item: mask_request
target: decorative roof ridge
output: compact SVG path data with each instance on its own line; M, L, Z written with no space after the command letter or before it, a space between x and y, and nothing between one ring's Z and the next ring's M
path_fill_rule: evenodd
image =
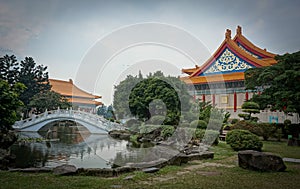
M277 55L276 54L269 52L265 49L263 49L255 45L242 34L242 28L241 26L237 26L236 33L236 34L233 39L233 41L238 42L240 42L247 47L256 52L259 54L261 54L267 57L273 58ZM263 58L265 58L264 56Z
M254 63L259 65L260 66L268 66L272 65L260 59L256 58L249 54L245 51L240 48L233 40L228 40L227 43L230 44L230 47L239 54L243 56L247 59Z
M190 75L189 77L193 77L204 70L214 59L215 61L215 57L223 47L226 43L227 41L227 37L225 34L225 40L223 40L223 41L216 51L209 57L211 58L207 58L209 59L205 61L204 64L203 64L199 67L198 68L195 72Z
M194 73L190 74L189 78L190 77L193 77L202 73L216 58L224 47L225 46L229 47L229 48L247 59L251 62L259 66L270 66L271 64L262 60L256 58L252 56L245 51L240 48L231 38L231 30L227 29L226 28L225 38L219 47L206 62L197 69Z

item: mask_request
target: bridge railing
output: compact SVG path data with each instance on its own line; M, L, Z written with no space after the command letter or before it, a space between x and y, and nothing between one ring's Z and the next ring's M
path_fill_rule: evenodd
M16 122L13 127L17 129L21 129L49 119L56 118L70 118L75 120L76 122L76 119L87 122L88 123L100 128L108 131L114 129L123 129L123 127L119 124L113 123L107 120L102 117L95 114L92 114L85 112L69 109L71 110L63 109L59 109L57 110L47 111L43 113L38 115L34 115L30 118L22 120Z

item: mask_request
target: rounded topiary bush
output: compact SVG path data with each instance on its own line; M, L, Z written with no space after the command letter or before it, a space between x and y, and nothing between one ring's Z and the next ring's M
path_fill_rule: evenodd
M165 139L172 136L175 131L175 128L172 126L168 126L170 125L166 126L163 126L163 128L161 132L161 136Z
M207 122L206 122L203 120L195 120L190 123L190 127L194 128L205 129L207 128Z
M254 134L247 130L241 130L237 129L235 130L229 131L226 136L226 143L230 145L235 151L246 150L252 150L261 151L263 144L260 140L258 136Z
M205 130L203 129L197 129L199 128L195 129L195 132L193 134L193 139L199 139L201 141L203 139L205 132Z

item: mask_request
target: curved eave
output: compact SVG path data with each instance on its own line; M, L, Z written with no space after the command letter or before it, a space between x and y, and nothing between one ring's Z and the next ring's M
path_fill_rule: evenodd
M252 56L243 50L231 39L225 39L220 46L210 58L200 67L192 74L188 77L194 77L204 72L218 57L226 47L227 47L240 57L253 65L257 67L268 66L272 65L271 64L262 60L256 58Z
M187 84L204 84L225 82L238 81L244 80L244 72L233 72L235 73L223 74L218 74L214 75L204 76L189 77L185 77L179 78Z
M277 63L277 62L278 61L273 58L265 58L261 59L261 60L270 64L271 65L273 65Z
M71 103L80 104L93 105L97 106L102 105L102 102L97 101L93 100L85 99L79 99L71 98L73 99L69 99L67 100Z
M197 70L198 67L194 68L182 69L182 73L185 73L189 75L193 73Z
M241 34L236 34L236 35L233 39L233 41L241 43L244 47L251 52L260 56L263 58L273 58L277 55L275 54L274 54L265 50L266 49L262 49L255 45L251 42L245 37Z

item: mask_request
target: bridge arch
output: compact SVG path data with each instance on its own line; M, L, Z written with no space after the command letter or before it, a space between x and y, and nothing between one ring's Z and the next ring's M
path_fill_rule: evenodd
M114 123L111 122L97 115L92 114L84 112L72 110L57 110L47 112L37 115L32 118L24 120L18 121L13 126L16 130L21 131L27 131L36 132L40 130L40 129L50 123L57 121L68 120L73 121L82 125L87 128L90 132L91 133L101 134L105 134L109 132L110 130L119 129L123 129L123 128L120 124Z

